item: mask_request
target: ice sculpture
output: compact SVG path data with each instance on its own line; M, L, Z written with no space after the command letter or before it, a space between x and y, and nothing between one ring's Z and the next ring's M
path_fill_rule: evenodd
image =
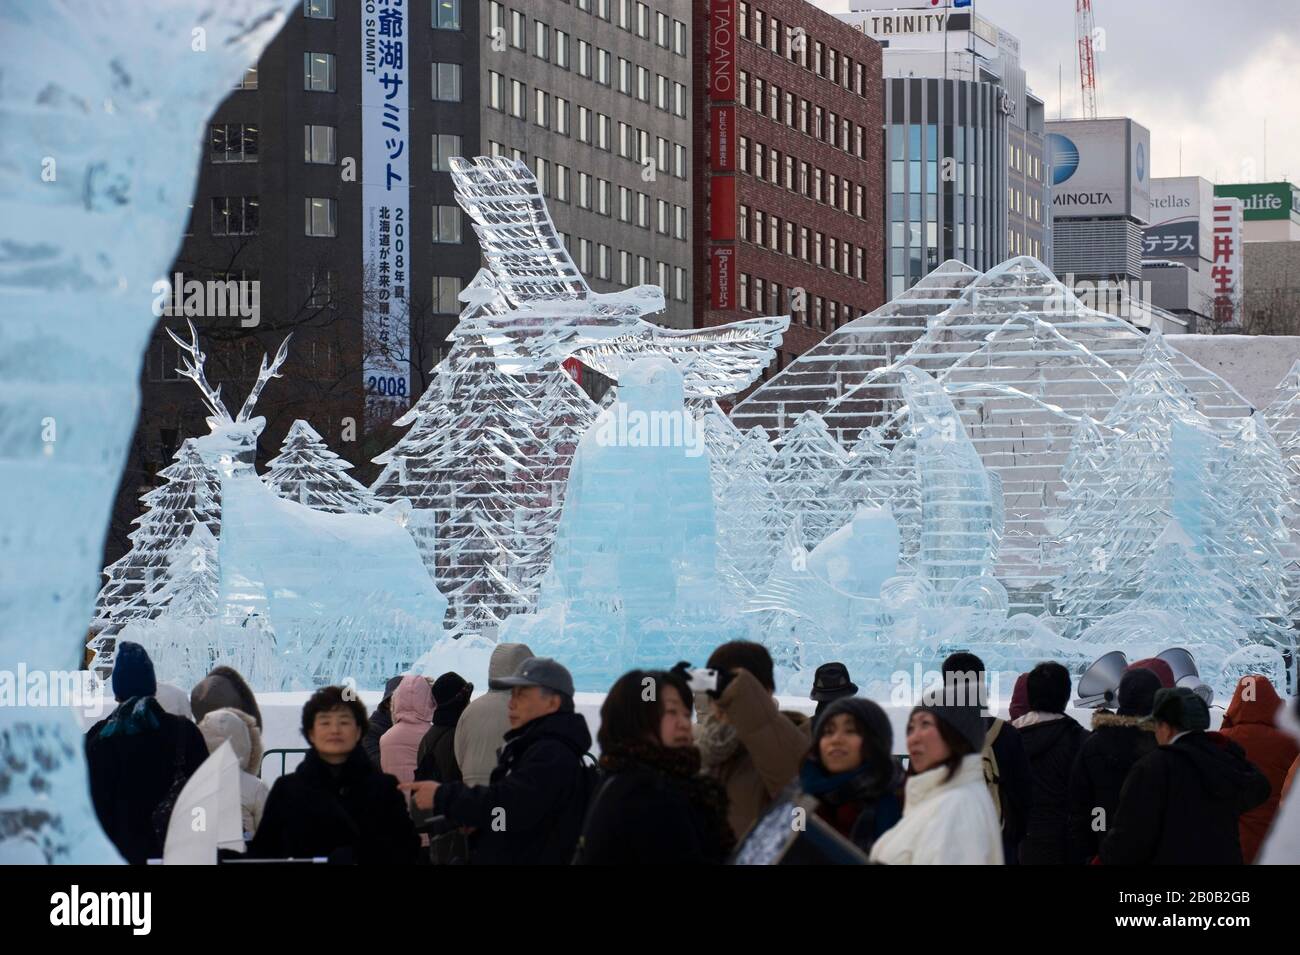
M413 427L394 447L374 460L385 468L372 487L379 500L410 499L414 508L410 524L426 565L450 600L447 625L453 635L493 631L510 615L536 607L539 583L548 566L574 448L598 410L563 370L563 361L573 356L617 380L635 358L659 356L670 360L684 377L684 394L695 400L709 400L739 391L753 382L774 356L789 317L757 318L709 329L669 330L643 319L664 308L663 290L651 285L613 293L592 292L562 243L533 173L523 163L502 158L452 159L456 199L471 217L488 265L460 295L466 306L452 335L453 348L435 372L424 397L396 423Z
M672 362L661 356L637 359L624 371L616 404L603 412L577 446L549 571L542 585L537 613L509 618L501 630L501 640L526 642L536 654L556 656L569 666L580 689L604 689L630 666L671 665L680 659L699 659L727 635L717 581L713 494L702 428L685 406L682 375Z
M831 484L848 461L847 455L827 429L819 414L807 410L783 437L772 467L772 486L786 513L791 518L798 516L801 522L804 546L812 547L819 543L841 524L841 510Z
M279 455L268 462L264 480L279 496L319 511L334 513L373 513L381 508L371 491L346 473L353 466L328 449L322 438L307 421L299 419L293 422L286 435Z
M1141 360L1148 336L1124 320L1087 308L1037 260L1018 256L982 274L956 263L945 263L908 292L867 315L832 332L737 404L732 414L739 428L761 425L778 441L806 410L816 411L845 447L856 446L864 429L879 428L883 445L895 451L907 430L899 414L904 405L899 369L906 364L931 374L950 396L976 452L1003 484L1006 520L995 574L1007 587L1012 608L1040 614L1056 580L1066 568L1056 534L1066 507L1061 471L1081 416L1103 422ZM1247 415L1250 405L1220 379L1181 354L1169 352L1167 362L1196 402L1197 412L1214 422ZM905 510L894 506L906 548Z
M513 371L532 369L574 355L586 364L616 380L634 358L655 354L669 358L682 372L687 397L716 398L738 393L755 380L772 360L789 321L789 316L762 317L704 329L667 329L642 319L664 309L663 289L649 284L613 294L592 292L568 252L550 216L538 182L524 163L502 157L479 157L471 161L453 157L451 167L457 200L472 218L491 275L477 282L481 305L463 315L452 337L490 340L500 360Z
M1003 528L1002 486L996 476L987 471L964 430L950 399L941 387L925 373L906 366L900 369L911 421L921 505L921 529L917 571L937 592L948 592L969 577L991 576Z
M1284 518L1289 538L1282 546L1288 615L1292 619L1300 618L1300 361L1297 361L1277 387L1277 396L1264 412L1264 417L1269 425L1284 462L1284 481L1282 485L1286 507Z
M797 513L781 557L746 609L764 621L759 628L779 662L800 670L834 658L845 662L864 685L877 692L913 664L935 668L947 653L960 646L978 651L992 670L1020 671L1045 655L1082 663L1082 651L1029 614L1010 614L1006 589L992 574L1003 524L1000 481L984 465L965 432L951 400L936 381L915 367L899 368L906 407L895 417L910 429L897 446L909 449L910 476L900 473L891 458L875 454L878 466L891 468L889 488L917 488L917 536L920 542L913 567L904 564L900 529L889 509L859 509L852 520L809 552L803 546ZM870 472L858 476L870 483Z
M128 620L154 617L161 606L155 591L166 581L174 550L189 539L196 522L204 525L212 538L220 534L220 474L202 459L193 439L186 439L176 453L174 462L158 473L165 483L145 493L140 499L146 510L133 522L138 525L129 536L133 544L128 552L103 570L107 579L96 600L96 612L92 628L99 638L92 649L114 636Z
M346 484L345 464L329 453L305 421L296 422L268 480L256 475L253 461L265 419L252 416L259 396L287 358L287 338L271 363L263 358L259 375L240 411L233 416L205 373L205 358L191 323L189 342L167 330L183 354L180 373L195 383L209 411L210 434L191 442L206 464L220 473L221 533L215 555L200 552L212 539L190 534L191 565L174 558L156 604L163 612L154 620L133 620L116 638L134 638L156 654L155 668L161 679L191 685L217 661L238 666L259 689L310 687L347 680L360 687L380 687L387 678L408 669L440 636L446 601L433 584L405 525L411 506L397 501L379 514L339 511L351 501L372 511L375 505ZM220 586L206 614L194 598L176 602L177 593L193 596L210 588L214 579ZM95 640L98 667L110 667L113 642L102 636ZM273 487L277 483L293 496L281 497ZM324 504L320 510L302 501Z
M410 527L429 574L449 598L448 627L453 634L473 633L496 627L509 616L533 608L539 580L547 568L574 448L597 414L597 408L557 361L517 376L501 369L489 345L462 337L435 371L432 383L414 407L395 423L413 426L395 446L374 460L385 466L372 488L380 501L407 499L413 504Z
M742 607L767 578L780 554L788 517L772 485L770 477L774 452L761 429L757 428L740 437L738 444L722 462L710 452L717 530L718 570L728 589L728 597L733 606Z
M153 322L152 287L176 253L198 170L203 122L283 23L284 0L110 3L20 0L0 6L5 65L0 101L6 135L0 138L0 245L5 249L0 286L0 424L4 482L0 503L0 669L13 672L21 662L31 674L76 671L95 596L103 536L134 423L141 356ZM90 805L82 754L82 733L70 708L0 706L0 861L39 857L49 862L114 862L118 855L100 831Z

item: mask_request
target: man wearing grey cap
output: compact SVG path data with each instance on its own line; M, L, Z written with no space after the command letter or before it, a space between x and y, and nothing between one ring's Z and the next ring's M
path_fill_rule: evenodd
M585 813L589 792L582 758L592 741L585 719L574 711L572 677L567 669L551 658L533 657L523 661L514 675L489 680L490 689L510 691L508 716L511 727L487 786L470 786L463 783L414 782L400 787L410 793L416 809L428 810L470 830L470 860L472 864L568 864L572 858Z

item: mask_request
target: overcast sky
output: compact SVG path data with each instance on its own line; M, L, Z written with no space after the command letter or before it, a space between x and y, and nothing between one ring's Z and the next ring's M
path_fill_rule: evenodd
M1093 0L1095 26L1103 32L1104 49L1097 50L1098 115L1130 117L1150 129L1153 176L1179 176L1179 146L1182 175L1200 175L1217 182L1300 179L1300 76L1300 2L1286 0ZM1048 117L1080 115L1080 92L1077 83L1073 0L973 0L977 13L1018 37L1030 88L1045 101ZM831 13L849 10L849 0L813 0ZM1063 67L1063 96L1058 98L1058 65Z

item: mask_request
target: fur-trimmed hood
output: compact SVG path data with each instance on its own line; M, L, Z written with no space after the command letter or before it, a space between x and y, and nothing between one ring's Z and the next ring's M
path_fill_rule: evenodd
M210 753L219 748L222 742L229 740L244 772L258 777L263 753L263 745L261 735L254 718L241 710L233 708L219 708L206 714L198 725Z
M1153 732L1153 728L1145 724L1146 717L1134 716L1123 716L1107 710L1099 710L1094 712L1091 723L1091 729L1096 730L1109 727L1130 727L1149 732Z

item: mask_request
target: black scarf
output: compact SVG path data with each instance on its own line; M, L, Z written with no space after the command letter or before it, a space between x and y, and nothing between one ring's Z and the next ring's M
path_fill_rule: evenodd
M606 772L613 774L638 766L648 768L666 777L669 784L683 792L690 803L704 814L709 835L721 855L725 857L734 848L735 839L727 819L728 802L725 788L713 777L701 774L701 752L696 746L668 747L645 741L629 741L615 744L602 753L600 764Z

